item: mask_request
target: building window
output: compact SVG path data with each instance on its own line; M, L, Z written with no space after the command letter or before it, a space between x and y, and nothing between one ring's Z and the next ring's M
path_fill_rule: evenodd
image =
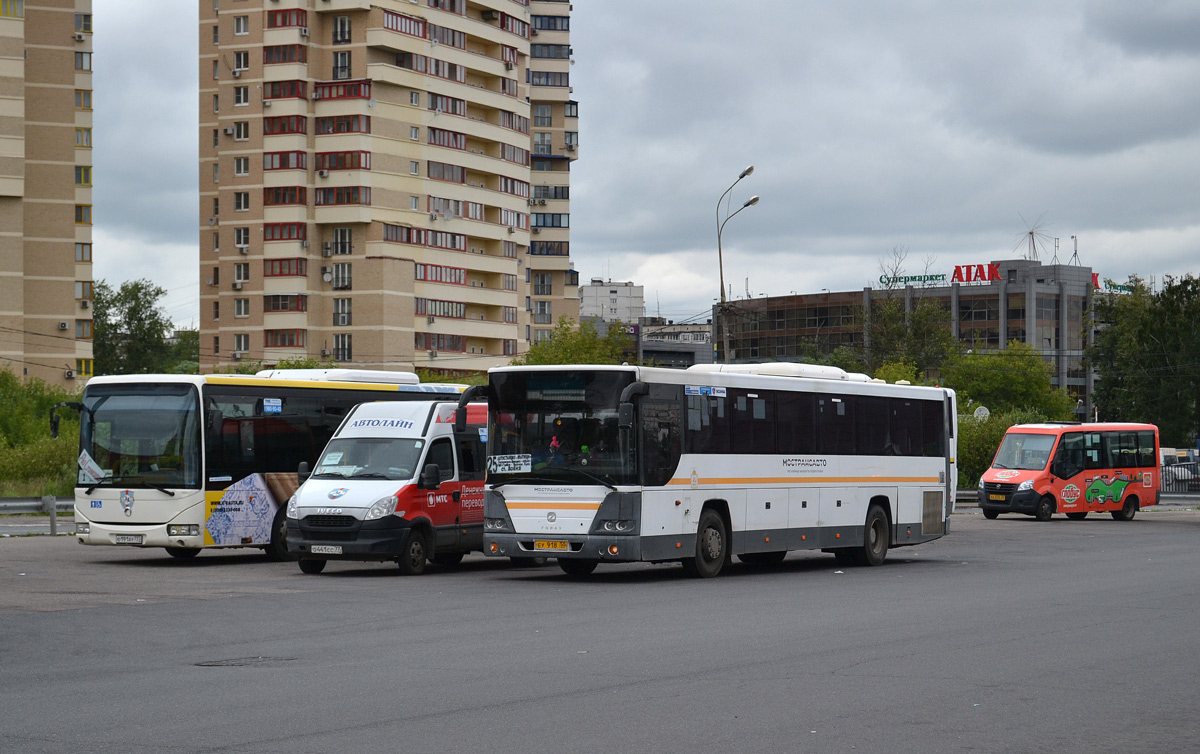
M269 11L267 14L267 28L302 27L307 27L307 11L299 9L283 10Z
M78 109L92 109L92 96L93 92L90 90L75 90L75 107Z
M234 157L233 170L235 176L245 176L249 175L249 157Z
M346 152L328 152L316 154L316 170L333 170L370 169L371 155L370 151L348 151Z
M370 133L370 117L365 115L341 115L343 116L319 117L316 121L316 134L349 133Z
M219 320L219 301L213 301L213 307L212 320Z
M533 125L536 127L552 127L552 105L546 104L535 104L533 107Z
M91 300L93 297L93 283L90 281L75 281L75 299L80 300Z
M410 210L419 210L420 206L420 201L419 197L415 196L410 196Z
M306 330L296 329L286 329L282 330L264 330L265 347L306 347Z
M420 106L420 93L413 90L410 94L410 105L415 106Z
M250 312L250 300L247 298L238 298L234 300L234 318L244 318L249 316Z
M234 345L233 350L236 352L245 353L249 351L249 334L234 334Z
M284 80L264 83L263 98L268 99L296 98L301 99L307 98L307 85L305 81L299 80Z
M244 106L249 104L249 87L245 86L236 86L234 89L234 106Z
M306 163L307 153L300 151L288 151L286 152L268 152L264 153L264 170L297 169L306 169Z
M353 359L352 350L352 334L334 334L334 350L333 357L335 361L349 361Z
M535 132L533 142L533 154L548 155L553 153L552 148L552 135L547 132Z
M569 74L565 72L533 71L529 71L529 82L532 86L551 87L569 87Z
M307 133L307 118L303 116L294 115L292 116L270 117L263 120L264 135Z
M433 93L428 93L428 109L440 113L448 113L453 115L466 116L466 100Z
M215 25L212 28L212 43L215 45L219 43L219 27Z
M466 171L464 167L438 162L428 161L428 176L430 179L461 183L466 183Z
M75 224L92 225L92 205L75 205Z
M235 51L233 55L234 63L232 68L236 71L240 71L249 69L249 51Z
M569 59L571 50L570 45L554 44L531 44L530 57L541 59Z
M92 128L75 128L75 142L77 147L84 148L92 148Z
M234 141L245 141L249 139L249 121L240 121L234 123Z
M306 187L300 186L292 186L290 187L270 187L264 188L264 205L269 206L294 205L307 205L306 192Z
M76 358L76 375L82 377L91 377L94 373L94 360L89 358Z
M212 250L215 252L219 252L220 242L220 233L215 231L212 234Z
M75 337L81 339L92 339L92 320L75 320Z
M235 246L240 247L249 247L249 241L250 229L247 227L237 227L234 229L235 239Z
M564 141L567 146L578 146L579 143L577 131L564 131Z
M275 46L268 46L263 48L263 59L264 65L269 64L294 63L307 63L307 47L302 45L277 45Z
M332 247L331 251L333 255L348 255L352 253L352 229L348 227L339 227L334 229Z
M538 296L548 296L553 295L552 290L552 273L546 272L533 273L533 295Z
M350 290L352 287L352 267L351 263L337 263L333 265L332 274L332 285L335 290Z
M333 55L333 66L331 78L335 80L351 79L351 55L349 51L335 51Z
M533 303L533 312L534 316L533 320L535 324L548 324L552 323L551 315L551 302L547 301L537 301Z
M213 336L213 353L216 357L220 355L220 343L219 336Z
M75 166L75 184L82 186L90 186L92 183L92 166Z
M82 32L92 32L92 15L83 13L74 14L75 31Z
M570 31L570 16L555 16L535 15L531 17L531 25L533 29L552 31Z
M264 312L288 312L297 311L302 312L307 311L307 295L266 295L264 298Z
M351 20L349 16L336 16L334 20L332 44L347 44L351 42Z
M249 192L234 192L234 199L235 211L247 211L250 209L249 196Z
M92 52L87 52L77 51L74 56L75 66L75 70L81 70L92 71Z
M564 104L564 117L574 118L578 118L578 103L574 101L569 101Z
M561 228L569 228L569 213L534 213L531 215L533 227L546 228L544 227Z
M419 162L415 161L410 161L410 175L419 175Z
M75 261L86 263L92 261L92 243L75 243Z
M335 298L333 302L334 303L333 326L348 326L352 324L351 311L351 299L347 298Z
M244 283L249 281L249 263L236 263L234 266L234 282L239 283Z
M419 127L415 126L410 126L410 139L414 141L418 141L420 137L420 131Z
M307 228L306 224L302 223L268 223L263 226L264 241L303 240L307 238L306 232Z
M234 35L245 35L249 33L249 20L248 16L236 16L234 19Z
M293 276L303 276L307 274L307 260L304 258L286 258L282 259L274 259L264 260L264 277L270 277Z

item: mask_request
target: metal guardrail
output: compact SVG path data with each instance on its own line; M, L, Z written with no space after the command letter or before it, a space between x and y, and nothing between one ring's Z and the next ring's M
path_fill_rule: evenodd
M40 498L0 498L0 514L44 514L48 512L48 501L53 501L56 512L61 513L68 513L73 511L73 497L63 497L45 496Z

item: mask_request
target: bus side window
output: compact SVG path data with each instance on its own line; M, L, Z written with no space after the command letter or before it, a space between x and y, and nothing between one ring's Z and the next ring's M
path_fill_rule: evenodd
M1082 433L1064 433L1055 456L1055 465L1053 473L1063 479L1067 479L1080 473L1084 468L1084 437Z
M444 482L450 480L455 476L454 459L454 453L451 441L447 438L439 438L432 443L425 460L426 464L437 464L439 468L440 479Z

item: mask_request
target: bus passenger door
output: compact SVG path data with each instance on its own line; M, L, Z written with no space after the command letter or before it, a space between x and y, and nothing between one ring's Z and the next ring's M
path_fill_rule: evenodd
M1064 513L1087 510L1085 495L1086 482L1082 476L1086 466L1085 437L1081 432L1063 433L1051 463L1048 478L1048 492L1055 498L1057 510ZM1039 487L1035 481L1035 491Z

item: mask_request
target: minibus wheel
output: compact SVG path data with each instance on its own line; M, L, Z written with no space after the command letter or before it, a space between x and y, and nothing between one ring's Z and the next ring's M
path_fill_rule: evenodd
M1087 510L1082 512L1070 512L1065 514L1068 519L1075 520L1085 520L1088 514Z
M1126 500L1121 511L1111 511L1111 515L1113 519L1123 521L1132 521L1139 509L1139 502L1136 496L1131 495Z
M992 520L996 519L1000 513L997 511L984 509L983 512L985 519Z
M306 574L318 574L322 572L326 565L327 560L319 559L303 559L299 561L299 567L302 572Z
M1035 511L1035 518L1039 521L1050 521L1055 511L1055 505L1054 500L1051 496L1047 495L1042 497L1039 501Z
M412 528L404 548L401 552L397 561L400 572L404 575L421 575L425 570L428 554L427 538L422 530Z

